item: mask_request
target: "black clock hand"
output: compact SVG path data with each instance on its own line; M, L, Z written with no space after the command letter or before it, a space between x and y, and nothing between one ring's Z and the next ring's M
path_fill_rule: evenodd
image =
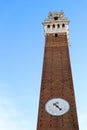
M62 108L60 108L57 104L59 103L57 102L52 105L56 106L59 110L62 110Z
M57 105L55 106L58 108L60 109L58 110L62 110L62 108L61 108Z

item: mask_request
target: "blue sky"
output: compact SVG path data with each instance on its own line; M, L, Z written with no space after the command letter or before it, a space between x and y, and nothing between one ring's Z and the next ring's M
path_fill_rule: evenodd
M70 27L69 35L70 51L70 55L72 70L74 86L75 91L78 116L80 130L86 130L87 112L87 100L86 102L87 96L87 35L87 14L86 16L87 8L87 0L76 0L78 1L72 0L65 0L67 1L61 0L36 0L38 1L32 0L33 1L25 0L0 0L0 130L34 130L36 129L38 109L39 97L41 78L43 60L44 48L45 39L44 36L44 32L42 24L45 18L47 18L49 11L56 12L54 11L59 11L63 10L66 16L70 21L69 29Z

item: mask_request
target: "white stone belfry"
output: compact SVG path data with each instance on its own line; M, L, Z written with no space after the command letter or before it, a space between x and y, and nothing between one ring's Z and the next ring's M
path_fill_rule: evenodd
M68 19L64 17L64 13L62 10L61 12L57 13L59 12L55 12L53 13L49 12L49 14L48 19L45 19L43 23L45 36L47 34L54 34L63 33L67 33L67 36L68 38L69 26L68 27L69 23Z

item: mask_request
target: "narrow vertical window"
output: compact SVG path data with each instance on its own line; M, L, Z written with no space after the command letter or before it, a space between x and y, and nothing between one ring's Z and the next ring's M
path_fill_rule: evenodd
M47 25L47 28L50 28L50 25Z
M58 24L57 27L60 28L60 24Z
M62 24L63 29L65 26L65 24Z
M55 34L55 37L59 36L57 35L59 34Z
M55 27L54 23L52 27L55 28Z

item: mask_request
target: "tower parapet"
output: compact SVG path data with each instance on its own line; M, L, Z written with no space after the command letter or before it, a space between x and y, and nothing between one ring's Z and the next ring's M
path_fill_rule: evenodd
M67 33L67 38L68 36L69 30L69 26L68 26L69 24L69 20L68 19L64 17L64 13L62 10L61 12L57 13L59 12L55 12L53 13L49 12L48 18L44 20L43 24L44 28L44 31L45 35L50 34L56 34L63 33Z

